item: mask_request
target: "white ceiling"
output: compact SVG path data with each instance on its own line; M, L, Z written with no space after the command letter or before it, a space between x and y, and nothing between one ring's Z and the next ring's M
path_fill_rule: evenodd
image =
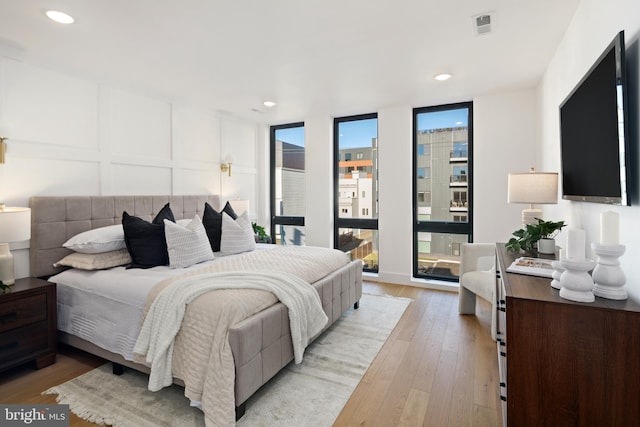
M301 120L314 116L339 116L375 112L379 108L396 105L426 106L469 100L476 96L514 89L536 87L580 0L285 0L0 0L0 54L180 103L204 107L272 124ZM493 12L493 34L475 36L472 16ZM43 13L48 9L61 10L75 17L76 23L67 26L51 22ZM449 72L455 76L447 82L437 82L432 77L439 72ZM270 110L261 104L267 98L279 104Z

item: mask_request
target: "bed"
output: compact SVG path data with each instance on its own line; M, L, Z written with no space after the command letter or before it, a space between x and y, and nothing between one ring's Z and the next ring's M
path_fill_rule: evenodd
M209 204L219 211L221 206L219 197L214 195L187 195L183 196L87 196L35 197L31 199L32 219L32 232L30 256L31 272L33 276L48 278L64 271L69 267L53 267L55 263L72 252L61 245L71 237L86 230L120 224L123 210L149 221L169 202L176 220L193 218L197 214L202 217L205 203ZM233 356L235 373L232 398L235 403L236 419L242 416L248 398L279 371L295 358L288 318L288 310L281 302L277 302L231 326L228 331L228 340ZM352 306L356 307L362 293L362 263L358 260L342 265L311 284L317 292L328 321L322 330L327 328ZM117 349L106 349L78 334L62 331L58 331L60 341L114 362L114 373L124 366L149 373L149 367L131 359L130 355ZM184 386L180 378L174 378L174 382Z

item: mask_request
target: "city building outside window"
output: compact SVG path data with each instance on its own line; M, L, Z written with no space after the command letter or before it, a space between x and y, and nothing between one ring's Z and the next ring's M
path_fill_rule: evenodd
M471 204L472 183L473 106L471 102L414 109L414 183L414 230L413 273L415 277L457 281L459 274L459 256L461 243L472 241L472 224L473 212Z
M334 119L334 152L338 153L334 167L334 187L335 201L334 242L336 248L350 254L351 259L362 259L365 271L378 272L378 193L377 114L367 115L344 117ZM343 197L348 193L352 197Z
M304 126L303 122L270 127L270 143L271 177L270 181L271 193L271 234L273 243L284 245L305 245L305 237L304 219L305 211L305 163Z

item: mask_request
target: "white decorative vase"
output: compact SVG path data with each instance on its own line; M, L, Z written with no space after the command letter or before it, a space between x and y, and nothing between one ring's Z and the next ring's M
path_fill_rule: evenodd
M538 240L537 244L538 246L538 252L544 254L554 254L555 252L555 239L547 239L543 238L543 239Z
M7 243L0 243L0 280L3 284L8 285L12 285L15 283L14 268L14 263L13 256L10 251L9 244Z
M550 286L556 289L560 290L562 286L561 287L560 281L562 274L565 270L560 261L556 260L551 263L552 266L554 270L552 274L552 281L550 284Z
M595 296L593 292L594 283L589 271L596 265L595 261L588 259L582 260L564 259L559 262L566 270L561 274L560 281L561 288L559 293L560 297L573 301L589 303L595 301Z
M626 281L626 277L623 271L620 267L619 257L624 254L626 247L623 245L603 245L592 242L592 248L597 256L597 264L592 273L592 277L595 284L593 293L597 296L608 299L621 300L627 299Z

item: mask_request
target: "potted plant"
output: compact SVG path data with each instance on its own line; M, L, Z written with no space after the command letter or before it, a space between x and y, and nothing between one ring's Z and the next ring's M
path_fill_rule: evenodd
M0 289L1 293L4 293L10 291L11 287L12 286L6 285L1 281L0 282Z
M255 236L255 241L258 243L272 243L271 238L266 232L264 227L257 224L258 223L252 222L252 225Z
M555 253L555 237L566 224L564 221L545 221L536 217L537 223L531 224L527 224L525 228L516 230L512 234L516 237L512 237L505 245L506 248L513 251L535 252L536 250L540 253L551 254Z

